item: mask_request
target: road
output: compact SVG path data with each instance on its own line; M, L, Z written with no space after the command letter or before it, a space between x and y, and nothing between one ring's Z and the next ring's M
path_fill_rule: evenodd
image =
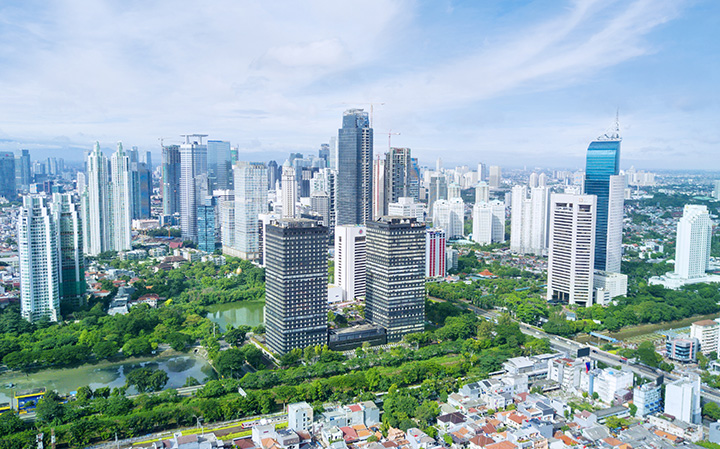
M522 332L537 338L545 338L549 340L550 346L554 349L568 352L574 355L579 348L590 348L590 357L594 360L602 362L609 365L616 366L623 365L630 369L634 373L644 377L654 379L662 375L666 380L673 381L682 377L640 364L635 363L631 363L619 356L602 350L596 347L587 345L568 339L558 336L549 334L537 328L528 325L524 323L518 323ZM704 385L701 388L701 395L704 400L720 403L720 391ZM488 311L484 311L486 315Z

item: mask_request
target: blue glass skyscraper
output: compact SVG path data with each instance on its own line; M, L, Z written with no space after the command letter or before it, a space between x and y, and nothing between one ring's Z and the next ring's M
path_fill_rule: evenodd
M617 223L609 223L617 220L617 213L610 217L611 177L619 174L620 147L621 139L617 126L614 132L606 134L591 142L588 148L586 163L586 174L584 190L586 194L597 195L597 213L595 247L594 268L598 270L607 270L608 250L608 228L614 228ZM622 211L618 220L622 221Z
M372 219L372 169L373 147L373 130L370 126L368 113L360 109L349 109L343 115L342 128L338 130L337 187L337 193L336 206L337 210L336 225L363 224Z

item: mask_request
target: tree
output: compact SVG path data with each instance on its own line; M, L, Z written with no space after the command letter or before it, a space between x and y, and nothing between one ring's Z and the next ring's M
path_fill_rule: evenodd
M61 401L57 393L53 390L49 390L45 394L39 401L36 408L36 416L38 420L48 424L62 424L65 413L65 406Z
M15 413L9 412L11 413L4 413L0 414L0 436L10 435L21 431L25 428L24 423Z
M592 397L594 400L598 400L599 398L599 396L598 392L593 392Z
M118 348L116 342L103 340L95 344L92 349L93 352L98 359L108 359L118 354Z
M232 348L220 352L214 364L219 373L228 377L233 377L236 375L242 375L242 368L246 360L243 350L236 348Z
M166 372L162 370L153 370L147 367L143 367L130 371L126 376L126 387L135 386L139 393L157 391L161 391L169 379L169 378Z
M637 407L636 405L631 403L629 406L629 411L631 416L634 417L636 416L637 411Z
M453 444L453 440L451 435L447 433L446 432L443 436L443 439L446 444L450 446L454 445Z
M152 350L150 343L146 337L136 337L128 340L123 346L122 351L125 356L130 357L139 356L149 354Z
M702 407L702 414L712 420L720 420L720 406L714 402L706 402Z

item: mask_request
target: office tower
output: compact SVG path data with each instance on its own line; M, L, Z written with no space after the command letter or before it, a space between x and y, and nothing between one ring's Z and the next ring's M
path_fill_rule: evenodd
M502 181L501 171L501 167L497 166L490 166L489 169L488 183L491 188L497 188L501 185Z
M281 185L282 193L281 197L282 209L282 214L283 218L294 218L296 213L295 206L297 198L297 186L295 176L296 171L290 164L289 160L288 160L283 164L282 173Z
M539 186L539 178L537 173L534 172L530 174L528 185L530 189L534 188Z
M478 181L487 181L488 179L488 165L483 163L478 163L477 169L478 175Z
M425 223L418 223L413 217L393 217L387 216L367 223L367 280L365 316L368 321L385 329L388 341L399 341L406 334L424 331L425 309Z
M147 152L140 153L137 147L132 147L131 151L127 153L130 159L131 183L133 210L132 219L137 219L150 218L151 211L152 179L152 175L151 170L147 163L140 161L147 158Z
M271 350L278 354L285 354L293 349L327 344L327 332L328 304L327 297L328 273L327 250L327 229L316 221L305 219L284 219L279 221L271 222L265 229L266 261L266 333L267 343Z
M386 208L388 199L387 198L391 193L386 190L388 186L385 184L391 182L386 180L386 161L378 158L374 161L373 166L373 219L387 214Z
M183 240L189 240L197 243L198 239L197 226L197 207L208 193L202 191L207 189L207 177L207 146L203 144L202 139L207 135L194 134L185 136L185 142L180 145L181 172L180 177L180 212L182 236Z
M231 153L230 142L217 140L207 140L207 166L208 180L211 191L218 190L226 190L231 188L232 181L231 162Z
M450 200L439 200L435 202L433 214L433 226L446 230L446 234L449 239L461 238L464 233L464 203L461 198L454 198Z
M130 165L130 160L123 150L122 143L118 143L116 152L111 156L110 215L110 232L112 240L111 248L115 251L122 251L132 249L132 239L131 230L133 203L133 192Z
M436 228L431 229L426 229L425 238L426 236L425 249L425 278L436 277L443 277L447 274L446 267L446 235L444 230Z
M548 301L576 304L590 308L593 302L593 271L595 226L597 201L595 195L585 195L551 194L550 243L548 269L547 296Z
M322 217L322 222L323 226L328 227L330 223L330 196L327 192L323 191L316 191L311 194L311 209Z
M60 297L59 286L60 277L58 263L58 248L56 223L45 198L37 196L25 196L18 220L18 240L19 254L21 305L21 313L24 318L32 322L44 318L54 321L58 321L60 312Z
M180 182L181 166L180 149L178 145L162 146L162 186L163 214L169 216L180 212Z
M59 257L59 294L61 303L70 303L76 305L80 304L87 289L87 285L85 281L85 267L82 219L80 204L72 194L66 194L54 193L51 208L57 232L56 240Z
M12 152L0 152L0 197L6 198L8 200L12 200L17 196L16 181L15 156Z
M664 413L686 423L697 424L701 424L701 391L700 378L695 376L680 379L666 384Z
M434 211L434 205L436 201L441 200L447 200L448 198L447 181L444 175L441 174L431 175L429 186L428 199L428 207L430 215L432 216Z
M388 206L388 215L398 217L414 217L419 222L423 222L425 221L423 204L416 202L414 198L410 197L400 197L396 203L390 203Z
M685 205L682 217L678 222L677 229L675 267L675 274L684 279L690 279L704 276L708 266L710 254L712 230L712 224L706 205Z
M461 198L461 189L459 184L454 182L448 186L448 198L451 199L457 198Z
M221 240L222 247L224 253L230 251L234 248L235 226L235 202L234 198L227 200L221 200L219 203L220 224Z
M622 223L622 212L624 197L624 186L621 178L610 179L619 174L619 167L621 138L619 134L619 126L617 122L614 132L606 134L591 142L587 152L584 186L584 194L597 196L597 216L594 263L595 269L613 272L619 272L620 268L619 258L621 253Z
M415 162L411 156L411 148L390 148L390 152L386 153L385 168L385 204L384 208L387 208L387 204L396 202L402 197L412 197L419 200L419 171L416 172Z
M86 250L88 255L95 256L103 252L112 250L113 246L111 231L110 179L108 161L100 149L99 143L96 142L91 153L87 156L87 185L86 194L87 214L83 211L85 222L85 236L87 240Z
M235 225L234 247L238 252L238 256L247 260L260 260L261 252L259 236L259 223L258 218L260 214L268 213L267 169L262 162L242 162L237 163L234 170L235 182L235 205L234 209ZM289 170L294 173L293 169Z
M472 240L483 245L505 241L505 203L495 200L489 203L485 202L475 204L473 208L473 236Z
M198 243L198 249L207 253L211 253L215 252L216 232L215 207L213 203L213 197L207 196L197 208L197 221Z
M330 145L325 143L323 143L318 151L318 156L319 158L324 160L326 165L322 168L326 168L329 167L330 153Z
M335 136L331 136L329 140L329 153L328 166L330 169L337 170L337 166L338 156L337 152L338 150L337 139L337 135Z
M641 418L658 413L662 410L662 406L661 387L654 382L649 383L637 386L633 389L633 403L637 408L636 415L634 416Z
M152 172L153 167L152 160L152 152L150 151L145 151L140 153L140 163L141 163L145 164L150 172Z
M31 174L31 165L29 151L30 150L24 149L16 156L15 163L15 167L16 189L21 192L27 192L32 181Z
M274 190L277 183L280 179L280 170L276 161L272 160L267 163L268 179L268 190Z
M337 165L338 175L337 196L336 200L337 204L336 220L338 225L353 224L363 224L371 220L372 208L372 172L373 150L373 131L369 123L368 114L361 109L349 109L343 115L342 127L338 131L338 156Z
M484 181L480 181L477 185L475 191L475 203L489 202L489 188L488 184Z
M364 298L366 294L366 265L367 261L366 244L366 227L361 225L342 225L335 228L335 270L334 274L335 284L342 288L343 300L352 300L358 298Z

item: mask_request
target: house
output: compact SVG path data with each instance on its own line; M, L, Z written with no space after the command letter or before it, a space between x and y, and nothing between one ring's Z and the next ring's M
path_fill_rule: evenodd
M337 426L334 425L330 426L325 426L321 432L321 438L327 447L332 443L336 441L343 441L344 445L343 431Z
M438 416L436 420L438 428L443 429L441 430L446 431L454 425L463 423L466 421L465 417L462 413L456 412Z

